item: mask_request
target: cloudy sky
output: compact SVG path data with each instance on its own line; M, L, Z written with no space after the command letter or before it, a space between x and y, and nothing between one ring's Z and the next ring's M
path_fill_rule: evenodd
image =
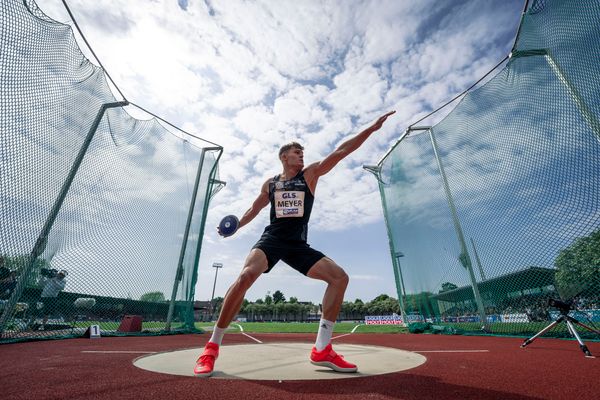
M68 4L95 53L127 99L151 111L187 131L224 146L224 153L220 163L220 176L228 185L214 198L209 211L196 292L197 299L210 299L214 276L213 262L222 262L214 296L223 296L268 220L268 208L232 238L220 239L213 228L225 214L242 215L254 200L264 179L280 172L277 151L281 144L295 139L305 145L306 164L323 158L344 140L363 129L387 110L397 110L386 126L319 182L308 242L343 266L351 277L345 300L371 300L382 292L397 297L376 179L361 168L364 164L376 164L409 125L468 87L506 56L513 45L524 0L496 1L489 0L349 1L258 1L160 0L140 2L121 0L86 1L68 0ZM271 273L260 278L246 296L251 302L279 289L288 297L320 303L325 284L305 278L281 262ZM69 23L69 18L60 0L39 0L39 7L57 21Z

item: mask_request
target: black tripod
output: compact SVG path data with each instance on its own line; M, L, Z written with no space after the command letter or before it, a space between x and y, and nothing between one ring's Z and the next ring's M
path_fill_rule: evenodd
M574 324L576 324L590 331L600 335L600 331L590 327L582 323L576 319L568 315L572 307L573 301L565 302L553 299L548 300L549 305L558 309L561 313L560 317L551 323L533 336L525 340L523 344L519 347L523 348L534 341L535 339L564 321L570 334L576 339L579 344L579 346L587 358L595 358L584 343L576 330Z

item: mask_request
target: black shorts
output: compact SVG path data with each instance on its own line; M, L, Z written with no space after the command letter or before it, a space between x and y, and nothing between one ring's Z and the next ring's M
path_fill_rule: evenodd
M267 257L268 265L267 274L272 269L279 260L283 261L291 267L306 276L312 266L321 259L326 256L321 252L311 248L306 242L300 241L285 241L263 234L257 243L253 247L253 249L259 249L263 251Z

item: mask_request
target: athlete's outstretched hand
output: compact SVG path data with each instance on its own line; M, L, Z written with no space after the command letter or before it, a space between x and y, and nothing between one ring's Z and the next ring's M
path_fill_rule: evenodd
M393 110L385 114L379 118L377 120L371 127L373 131L379 130L382 126L384 122L385 122L387 118L396 112L397 111Z

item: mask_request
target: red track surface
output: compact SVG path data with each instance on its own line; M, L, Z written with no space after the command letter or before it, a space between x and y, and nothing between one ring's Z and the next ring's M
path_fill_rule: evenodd
M510 400L533 399L600 399L600 358L587 359L579 349L577 342L557 339L538 339L525 349L519 347L523 339L513 338L428 335L352 334L335 340L346 343L385 346L419 352L428 358L426 363L411 370L371 377L310 381L254 381L219 379L203 379L154 373L136 368L132 362L140 353L87 353L83 351L164 351L203 346L209 335L178 335L170 336L58 340L0 345L0 399L171 399L227 399L246 400L337 399L503 399ZM265 342L280 342L285 341L312 342L315 335L295 334L256 334L255 337ZM222 345L255 342L239 334L227 334ZM600 357L600 342L586 342L592 353ZM489 350L489 352L430 352L435 350Z

